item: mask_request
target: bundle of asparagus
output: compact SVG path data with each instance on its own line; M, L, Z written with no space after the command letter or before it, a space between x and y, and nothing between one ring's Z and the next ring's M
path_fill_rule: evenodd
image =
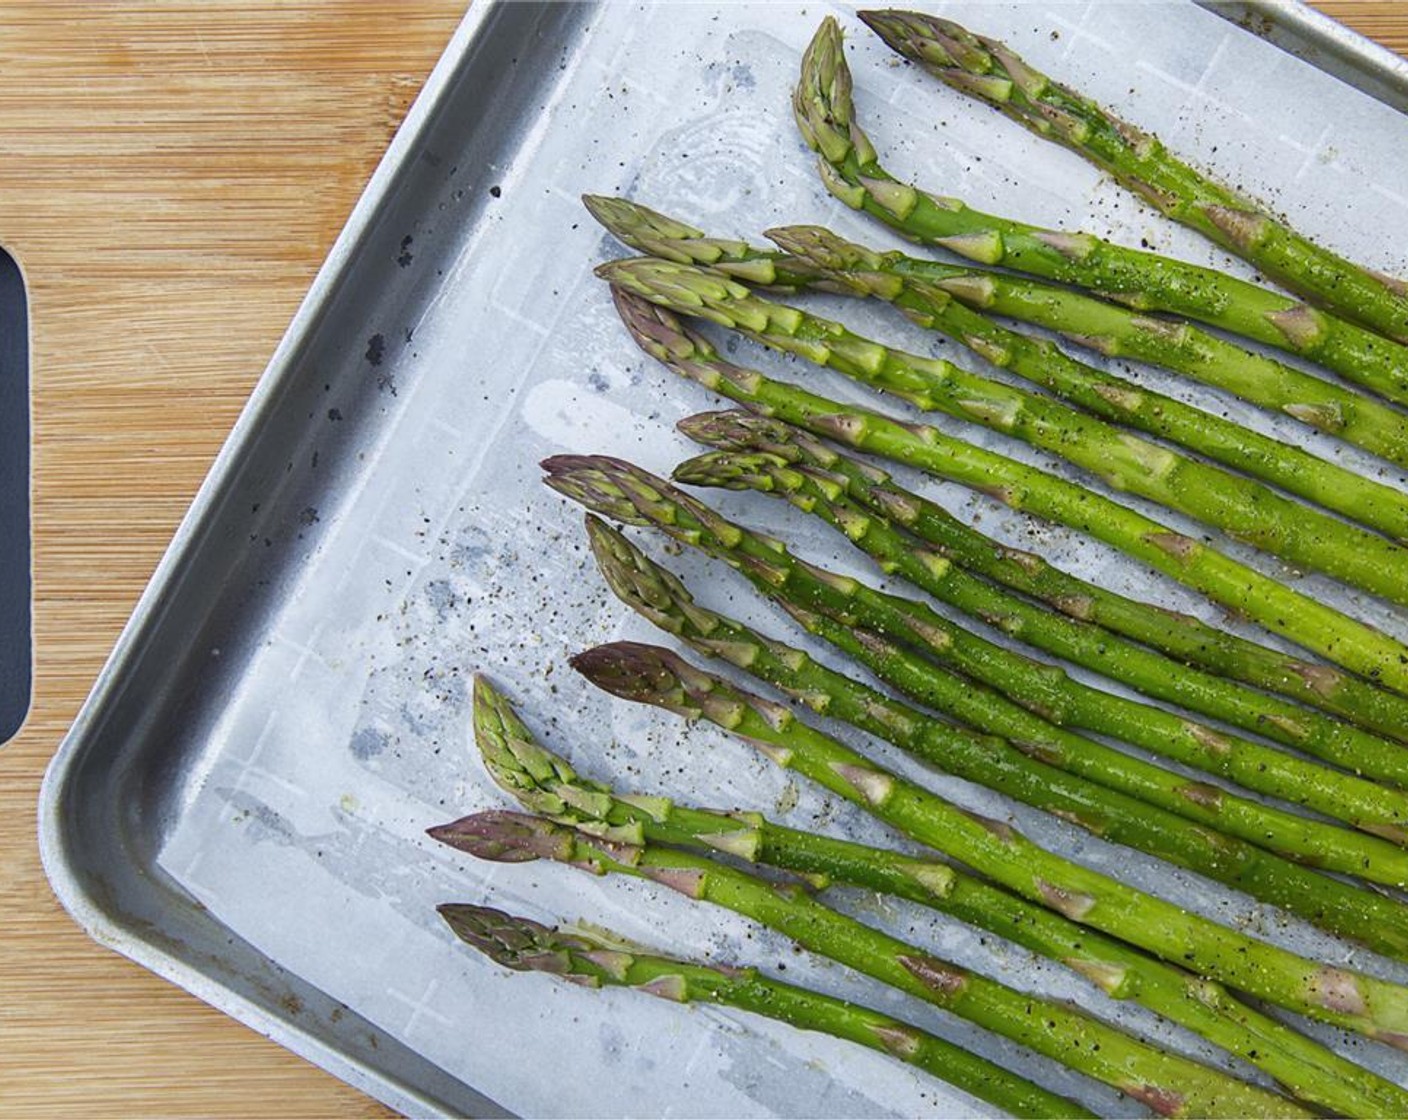
M675 373L760 414L783 421L816 435L962 484L1010 506L1071 527L1111 544L1140 562L1196 590L1234 614L1249 618L1339 665L1408 696L1408 647L1371 625L1324 604L1199 541L1096 492L956 438L936 428L846 404L740 366L723 358L705 337L681 325L672 313L619 289L612 296L635 342Z
M784 352L802 356L906 401L924 412L942 412L1006 433L1085 468L1116 490L1133 493L1190 516L1303 567L1316 569L1408 606L1408 551L1391 541L1293 501L1255 482L1134 436L1116 426L1041 396L969 373L948 362L907 353L858 336L840 324L754 295L735 281L692 266L644 258L606 264L597 271L608 283L676 313L710 319ZM945 328L1000 365L1020 371L1043 366L1049 375L1055 367L1036 343L1020 358L1025 337L996 327L985 331L982 318L936 291L919 301L924 322L930 326L946 309L959 311L962 325ZM1388 523L1408 528L1408 501L1384 487L1383 507L1394 509ZM1137 394L1127 387L1119 390L1134 398L1126 412L1138 411ZM1098 375L1080 380L1100 388ZM1108 399L1092 388L1090 397Z
M854 118L851 75L843 57L841 27L829 18L809 45L794 98L794 111L803 137L820 158L820 176L829 191L853 209L862 210L917 241L938 246L983 265L997 265L1090 290L1137 309L1163 311L1212 325L1243 337L1306 357L1343 377L1400 403L1408 402L1408 350L1399 331L1382 334L1347 319L1205 267L1103 241L1088 234L1044 229L976 211L957 198L934 195L899 182L881 166L873 146Z
M780 869L823 883L854 886L898 897L958 918L1075 969L1113 999L1135 1001L1203 1035L1278 1081L1299 1099L1347 1115L1390 1113L1408 1106L1408 1092L1363 1071L1298 1032L1239 1001L1215 982L1201 979L1077 923L1059 913L1010 894L937 859L916 857L780 825L757 814L736 814L683 806L663 797L620 794L607 785L579 776L566 760L547 751L534 738L505 699L481 678L475 685L475 730L477 743L492 779L529 811L605 838L670 845L705 854L721 852L745 862Z
M678 482L776 496L840 533L892 579L961 613L815 565L637 466L606 456L559 455L544 462L547 486L587 508L586 535L606 586L652 625L789 698L778 704L655 647L620 641L575 655L575 669L606 693L714 724L924 847L917 855L789 827L753 813L700 809L588 780L537 742L502 694L475 679L474 735L489 776L527 812L484 812L429 830L436 839L482 859L512 863L545 859L648 880L737 912L816 952L1172 1116L1408 1115L1408 1094L1241 996L1408 1051L1408 990L1368 968L1303 956L1045 849L1006 823L975 815L799 718L798 710L837 721L1096 836L1180 866L1386 956L1408 958L1408 649L1392 636L1110 496L904 417L842 403L729 361L678 316L704 320L832 369L924 411L941 411L1061 456L1100 480L1293 563L1408 605L1408 494L1341 465L1095 367L993 318L1026 321L1100 353L1159 364L1408 466L1408 417L1389 404L1198 328L1188 318L1300 355L1390 400L1408 403L1408 294L1401 283L1345 262L1174 157L1154 139L1035 70L1002 44L917 12L870 12L861 16L894 50L1036 131L1084 154L1168 214L1232 249L1317 306L1184 262L981 213L893 179L856 123L839 24L826 18L804 56L792 108L829 192L915 240L1006 271L873 250L815 225L771 230L772 249L716 237L626 199L585 196L591 214L642 257L599 267L632 339L676 374L744 407L687 418L679 429L710 450L674 467ZM507 968L738 1008L877 1048L1018 1116L1089 1115L1083 1105L897 1018L740 967L679 959L596 932L556 929L475 903L440 908L456 935ZM866 888L928 907L1066 965L1106 998L1138 1002L1269 1079L1269 1088L1163 1048L1135 1032L940 957L828 906L831 885ZM1306 650L1298 656L1102 587L992 538L846 448L892 460L1095 538ZM656 530L726 564L802 629L907 701L697 601L682 582L600 518ZM1032 391L877 341L757 290L875 297L1035 387ZM1109 680L1093 684L1037 652Z
M776 233L805 238L813 255L825 249L827 265L779 250L716 237L629 200L588 194L583 201L596 219L622 242L652 257L707 267L741 281L780 291L826 290L898 300L908 289L935 289L974 310L1047 328L1106 357L1122 357L1167 368L1343 439L1402 466L1408 466L1408 417L1386 404L1320 378L1186 322L1159 318L1033 277L848 245L825 230L797 228ZM1106 387L1087 404L1104 415L1168 438L1296 492L1295 480L1308 473L1334 485L1301 496L1334 498L1342 487L1369 500L1402 500L1397 492L1286 444L1278 444L1247 429L1167 397L1145 392L1137 408L1129 407L1130 394L1111 376L1097 373ZM1066 362L1058 348L1032 340L1047 360ZM838 282L828 274L837 269L857 274ZM1033 364L1036 378L1052 376Z
M1170 153L1158 140L1031 67L1004 44L975 35L953 22L915 12L863 12L860 17L891 47L959 91L979 97L1042 136L1079 152L1168 216L1196 230L1257 266L1266 276L1307 297L1311 301L1364 324L1389 338L1408 343L1408 284L1361 267L1309 240L1238 192L1200 172Z

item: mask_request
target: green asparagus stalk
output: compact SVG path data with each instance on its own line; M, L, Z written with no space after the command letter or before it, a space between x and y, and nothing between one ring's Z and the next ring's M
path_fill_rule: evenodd
M1408 540L1408 497L1398 490L1169 396L1153 392L1073 359L1053 343L1011 331L952 297L946 289L882 270L880 255L818 227L792 227L770 231L768 236L796 256L810 260L859 295L887 300L918 324L948 336L989 361L1109 421L1158 436L1343 515L1399 541Z
M1254 201L1176 158L1155 136L1142 131L1092 101L1033 68L1004 44L972 33L953 22L917 12L877 11L859 15L890 47L958 91L988 103L1037 134L1077 152L1172 219L1195 230L1253 264L1262 274L1315 303L1372 328L1387 337L1408 343L1408 283L1359 266L1304 237Z
M682 806L664 797L623 794L602 783L579 776L566 760L548 751L534 737L505 698L480 676L474 687L474 736L491 777L528 810L601 838L631 844L647 842L679 846L706 854L716 852L796 873L824 883L844 884L898 897L953 916L1072 968L1111 998L1134 1001L1198 1034L1268 1074L1299 1100L1347 1116L1408 1116L1408 1091L1357 1066L1296 1031L1238 1001L1218 983L1200 979L1046 909L962 873L947 864L779 825L755 813L728 813Z
M1184 322L1153 317L1067 288L1004 272L886 252L867 255L867 267L887 276L934 286L974 310L1047 328L1082 346L1109 357L1130 359L1168 368L1295 419L1400 465L1408 467L1408 417L1390 406ZM655 257L710 267L743 282L779 290L837 290L821 270L790 254L733 240L709 238L701 231L625 199L588 195L583 200L596 219L624 244ZM1357 474L1330 462L1331 476L1354 486L1363 484ZM1288 452L1293 463L1309 457L1296 447L1271 441ZM1201 414L1217 428L1226 423L1214 414ZM1284 487L1309 498L1314 495L1282 481Z
M596 270L605 280L676 313L706 318L784 352L796 354L899 397L924 411L943 412L1017 438L1080 466L1117 490L1140 495L1222 530L1230 536L1301 566L1313 568L1386 598L1408 605L1408 551L1383 537L1286 498L1259 483L1173 451L1041 395L973 374L943 360L909 354L854 334L839 323L754 295L743 285L710 271L651 258L610 261ZM1020 365L1023 370L1063 368L1043 354L1041 345L1016 334L1011 342L996 339L998 328L935 289L924 292L927 307L948 306L979 322L964 336L999 363Z
M1281 634L1335 663L1408 695L1408 648L1375 628L1312 599L1190 537L1086 489L949 436L932 426L901 422L872 411L836 401L724 361L703 337L686 329L669 312L616 288L613 293L618 310L637 344L676 374L756 411L836 442L901 462L984 493L1006 504L1093 535L1162 573L1197 590L1229 610Z
M1063 1063L1134 1098L1165 1116L1311 1116L1309 1112L1280 1096L1177 1055L1166 1053L1097 1019L1063 1005L1014 990L828 908L797 885L771 882L691 852L646 844L624 845L596 839L541 818L506 812L476 813L436 831L437 838L479 858L511 863L545 857L599 874L616 873L651 880L693 898L729 909L791 938L795 943Z
M1349 320L1210 269L1103 241L1088 234L1048 230L973 210L960 200L932 195L895 180L879 163L873 146L854 120L852 80L844 58L840 27L829 16L822 24L804 56L799 83L794 94L794 114L805 141L818 153L822 181L830 192L853 209L863 210L916 241L944 248L983 265L997 265L1085 288L1138 309L1172 312L1311 359L1354 382L1401 403L1408 403L1408 349Z
M1276 853L1317 866L1396 886L1408 883L1408 853L1380 840L1356 835L1196 782L1050 724L999 695L900 650L873 633L855 630L853 617L839 625L785 600L793 616L904 692L966 724L998 737L981 738L933 719L723 615L697 606L684 586L602 522L588 518L588 532L596 561L612 591L633 610L705 655L722 658L795 697L819 713L847 722L950 772L1064 817L1113 842L1125 843L1202 872L1236 864L1235 885L1264 880L1275 885L1254 894L1354 935L1366 921L1408 919L1408 909L1351 887L1346 892L1320 874L1283 868L1284 861L1247 852L1236 862L1226 858L1239 845L1223 844L1218 860L1210 859L1206 831L1149 810L1152 806ZM780 596L792 588L778 584L770 592ZM1327 910L1339 915L1326 923Z
M776 764L800 773L920 842L937 848L1020 895L1203 975L1288 1009L1402 1048L1408 1048L1408 988L1338 966L1318 963L1219 924L1043 850L1007 824L968 813L923 788L881 768L870 759L800 721L788 708L735 688L660 648L617 642L576 655L572 664L589 680L618 697L664 708L691 720L703 718L744 739Z
M674 479L688 484L751 490L780 496L835 528L890 575L898 575L937 598L1036 648L1120 681L1148 695L1237 726L1333 762L1360 775L1408 787L1408 749L1347 724L1184 665L1153 650L1113 634L1092 623L1051 611L993 585L938 551L919 544L883 514L848 498L846 476L788 462L770 453L709 452L677 466ZM1390 838L1408 844L1408 832L1396 826ZM976 666L973 675L1005 690ZM1402 797L1404 820L1408 820L1408 797ZM1262 791L1276 794L1283 786Z
M999 543L959 520L941 506L902 487L880 468L847 456L801 430L762 416L738 410L701 414L679 422L680 429L697 442L725 450L765 453L789 464L820 469L845 484L847 495L867 510L904 527L944 557L995 582L1028 595L1073 618L1092 623L1165 652L1168 656L1211 673L1276 692L1388 737L1408 740L1408 701L1323 664L1308 662L1222 631L1195 618L1131 599L1062 571L1035 554ZM1269 717L1291 716L1281 708L1271 708ZM1312 718L1303 713L1294 718L1300 721Z
M458 937L502 966L518 971L540 972L592 988L623 986L678 1003L709 1003L737 1008L807 1030L829 1034L888 1054L1018 1117L1091 1116L1086 1109L958 1046L900 1020L862 1006L768 978L755 968L709 965L661 955L623 943L621 939L580 930L561 931L492 908L463 904L446 904L436 908Z

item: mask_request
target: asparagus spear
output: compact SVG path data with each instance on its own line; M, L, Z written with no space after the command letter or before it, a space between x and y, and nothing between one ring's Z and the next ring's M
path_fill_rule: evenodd
M723 615L697 606L683 585L602 522L588 518L588 533L597 563L613 592L635 611L708 656L724 658L824 714L847 722L949 771L1075 821L1107 839L1137 847L1200 871L1219 865L1208 857L1206 832L1149 811L1154 806L1274 852L1321 867L1396 886L1408 884L1408 853L1380 840L1356 835L1196 782L1050 724L999 695L900 650L872 632L855 631L855 615L839 625L798 605L797 579L769 588L803 624L923 703L999 738L980 737L937 721ZM1247 851L1237 863L1237 884L1266 879L1276 884L1262 897L1325 922L1326 911L1339 914L1325 923L1353 937L1374 910L1377 917L1402 923L1408 911L1359 890L1341 891L1322 875L1295 870L1284 875L1283 861ZM686 512L679 527L691 533Z
M1197 541L1102 496L1038 470L948 436L932 426L905 423L780 382L722 359L705 339L681 326L672 314L616 288L613 297L627 327L638 344L674 372L755 411L857 449L872 452L981 491L1006 504L1089 533L1159 571L1203 593L1213 601L1397 692L1408 694L1408 648L1369 625L1314 600Z
M887 252L868 254L866 266L887 276L933 285L974 310L1031 323L1061 333L1066 339L1110 357L1126 358L1166 367L1295 419L1408 467L1408 417L1387 405L1186 323L1153 317L1059 286L1012 274ZM652 256L710 267L743 282L781 290L838 288L820 269L790 254L733 240L709 238L701 231L625 199L587 195L583 200L594 217L624 244ZM1358 480L1359 476L1332 463L1327 466L1337 477ZM1280 443L1297 463L1308 457L1300 449ZM1225 423L1214 415L1205 414L1215 424Z
M1408 1049L1408 989L1360 972L1312 961L1224 926L1049 853L1006 824L972 815L917 785L878 767L873 761L797 719L788 708L743 691L693 667L665 649L624 642L598 647L576 656L572 664L591 681L617 697L663 707L689 719L706 719L744 739L775 763L802 774L921 842L946 852L985 876L1029 899L1185 967L1293 1011Z
M436 838L478 857L508 863L546 857L600 874L617 873L652 880L694 899L714 903L782 933L798 944L1067 1065L1126 1094L1165 1116L1311 1116L1307 1111L1280 1096L1179 1056L1167 1053L1077 1010L1014 990L828 908L795 884L773 883L691 852L645 844L624 845L592 838L542 818L501 811L476 814L436 830Z
M1206 268L1103 241L1088 234L1048 230L975 211L958 199L935 196L895 180L879 163L874 148L853 118L852 79L843 56L841 29L830 16L822 24L804 56L799 83L794 94L794 113L805 141L819 154L821 178L828 190L846 204L874 216L914 240L942 247L981 264L997 265L1089 289L1138 309L1172 312L1314 360L1343 377L1401 403L1408 403L1408 349L1352 322L1295 300Z
M1408 540L1408 497L1400 491L1230 421L1079 362L1052 343L1009 330L953 298L946 289L882 270L880 255L820 228L799 226L770 231L768 236L791 253L817 264L857 294L887 300L920 325L946 335L990 361L1115 424L1128 426L1170 441L1355 520L1398 541Z
M540 972L589 987L624 986L679 1003L711 1003L738 1008L807 1030L830 1034L890 1055L1021 1118L1092 1116L1088 1110L958 1046L900 1020L856 1004L768 978L754 968L709 965L661 955L581 930L561 931L492 908L463 904L446 904L436 908L458 937L501 965L514 970Z
M1055 568L1037 555L1001 544L960 521L941 506L900 486L883 470L844 455L798 428L758 415L739 410L695 415L678 423L681 430L697 442L725 450L765 453L787 463L821 469L845 486L847 495L866 509L904 527L945 558L998 583L1031 596L1073 618L1095 624L1158 649L1184 663L1290 697L1390 738L1408 739L1408 701L1323 664L1311 663L1230 634L1186 615L1134 600ZM1298 721L1313 718L1300 712Z
M888 575L898 574L937 598L1037 648L1131 686L1149 696L1165 700L1326 759L1362 775L1408 787L1408 751L1396 744L1317 713L1194 669L1085 621L1056 613L988 583L942 553L919 544L883 514L848 498L847 477L804 465L793 466L771 453L711 452L678 465L673 477L688 484L752 490L778 495L829 524L876 561ZM1391 838L1408 844L1408 833L1398 827ZM1408 798L1403 798L1404 819L1408 821ZM988 680L980 668L972 675Z
M876 11L859 15L890 47L960 92L985 101L1039 135L1079 153L1170 218L1196 230L1256 266L1266 276L1319 305L1367 325L1387 337L1408 343L1408 283L1364 268L1305 238L1252 200L1178 159L1157 139L1030 66L1006 45L974 34L952 22L916 12Z
M1116 490L1131 492L1196 518L1244 542L1298 564L1320 570L1383 597L1408 605L1408 551L1383 537L1286 498L1261 484L1137 437L1113 425L1045 397L967 372L949 362L906 353L852 333L839 323L751 294L745 286L710 271L650 258L611 261L596 270L607 280L675 313L707 318L781 351L796 354L898 396L922 410L943 412L1012 436L1060 456L1097 476ZM1017 342L996 342L982 325L967 337L1004 365L1019 347ZM931 298L981 320L935 290ZM1045 361L1039 347L1028 356L1037 367Z
M528 810L601 838L626 843L650 842L684 847L702 853L717 852L831 883L845 884L900 897L978 926L1076 970L1113 999L1131 999L1193 1031L1268 1074L1300 1100L1348 1116L1394 1116L1408 1114L1408 1091L1359 1067L1294 1030L1238 1001L1218 983L1201 979L939 862L786 827L753 813L728 813L682 806L664 797L623 794L602 783L579 776L567 761L541 746L505 698L480 676L474 686L475 739L491 777Z

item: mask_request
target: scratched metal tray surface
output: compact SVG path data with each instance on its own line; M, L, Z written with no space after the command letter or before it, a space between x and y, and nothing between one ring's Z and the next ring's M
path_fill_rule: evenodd
M45 864L61 900L92 935L403 1111L416 1114L856 1116L988 1113L963 1095L879 1056L746 1016L510 975L456 944L433 910L442 900L486 901L542 919L586 919L672 951L757 964L895 1010L1109 1113L1132 1108L1056 1066L797 953L784 941L639 883L592 879L562 866L483 867L427 841L424 828L503 801L474 758L467 701L473 672L491 673L548 743L593 776L709 804L765 809L797 824L898 844L847 807L792 783L735 741L596 694L566 667L567 655L604 639L657 637L606 594L587 557L578 512L539 486L537 460L563 451L620 453L662 473L691 449L672 422L717 403L640 358L625 338L590 267L616 251L578 205L580 192L623 192L722 234L752 236L782 221L823 221L870 242L895 243L826 196L790 120L787 97L802 49L821 17L834 12L850 32L860 115L897 174L1035 222L1086 229L1239 270L1196 238L1163 222L1084 164L890 60L847 10L812 1L782 4L474 5L388 153L221 455L45 780L40 815ZM934 5L1014 45L1350 253L1390 272L1408 272L1408 123L1395 109L1408 94L1403 64L1300 6L1031 2ZM965 806L1010 820L1049 846L1198 910L1324 957L1408 980L1408 970L1284 919L1241 896L1099 841L966 783L931 774L924 779ZM1068 1000L1218 1063L1225 1059L1136 1007L1119 1007L1070 974L934 916L853 894L841 906L1010 983ZM1033 523L950 487L927 489L991 532L1137 595L1213 617L1202 604L1075 535ZM734 495L723 506L788 536L806 556L862 572L831 538L764 500ZM1371 471L1382 465L1217 396L1136 368L1129 374ZM711 602L799 640L727 576L686 555L668 559ZM1408 636L1408 619L1308 577L1305 588ZM847 320L925 350L937 344L872 308L849 307ZM858 400L848 386L743 346L743 359ZM1402 1081L1408 1062L1321 1030L1322 1037ZM964 433L1034 463L1047 461L986 433Z

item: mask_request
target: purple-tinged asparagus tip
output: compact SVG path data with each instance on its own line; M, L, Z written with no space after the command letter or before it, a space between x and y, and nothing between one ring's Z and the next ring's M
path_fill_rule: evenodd
M692 521L728 545L737 544L745 532L719 515L709 507L663 479L628 462L607 456L560 455L544 460L541 464L547 475L544 481L550 487L599 514L633 525L655 525L671 532L682 522Z
M507 967L519 968L523 953L537 950L554 937L554 931L542 924L489 907L463 903L448 903L437 906L437 911L458 937Z
M458 937L502 966L518 971L542 972L592 987L600 987L600 977L574 968L574 952L590 959L597 954L592 943L525 918L517 917L489 907L456 903L440 905L437 910Z
M667 364L692 358L701 351L702 340L684 327L678 317L666 309L614 284L610 289L614 304L625 326L638 346L648 354ZM707 343L703 343L705 353L710 352Z
M701 717L702 709L690 699L683 683L687 677L701 674L672 652L657 646L632 642L614 642L589 649L570 658L571 666L599 688L622 699L658 705L690 719Z
M540 465L545 472L544 483L550 488L594 512L626 523L637 524L647 523L628 496L616 482L621 474L634 475L634 468L620 460L602 456L560 455L543 460Z
M736 730L750 712L776 729L792 718L789 708L732 686L728 681L700 670L669 650L641 643L619 642L593 648L571 659L572 666L599 687L623 699L652 704L691 720L702 718L727 729Z
M573 850L573 834L570 829L531 815L505 810L491 810L470 815L448 824L430 828L426 832L434 839L484 860L507 863L527 862L539 859L570 860Z
M706 338L683 324L672 313L614 283L611 288L617 310L633 339L642 350L678 375L710 389L731 395L729 390L721 387L726 383L738 391L749 394L756 393L762 380L759 373L723 359Z
M992 44L950 21L919 12L895 10L858 12L858 17L893 50L906 58L930 67L945 68L956 67L975 75L985 75L993 69L993 61L989 51Z

